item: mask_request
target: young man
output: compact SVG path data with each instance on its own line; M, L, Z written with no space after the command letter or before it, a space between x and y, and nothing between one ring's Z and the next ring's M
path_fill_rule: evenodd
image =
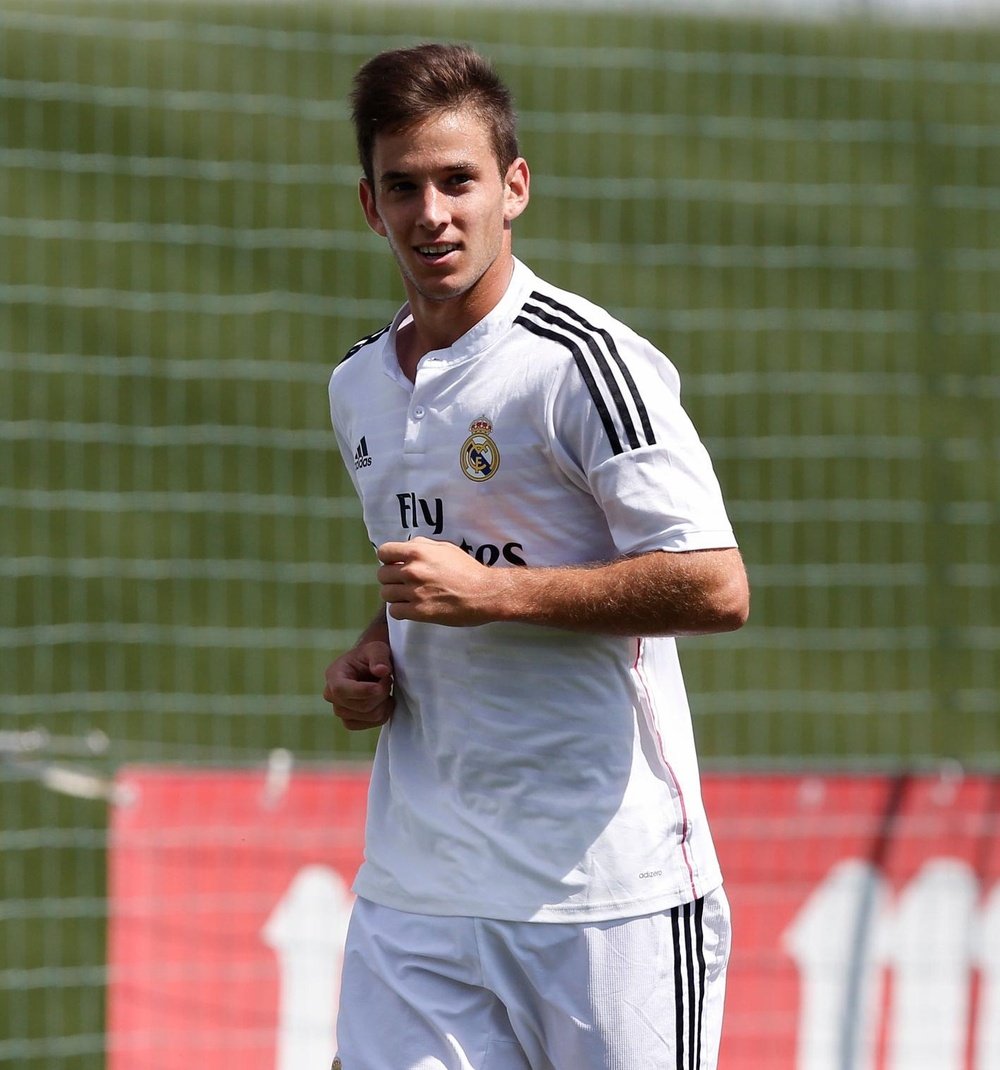
M663 355L601 308L541 281L512 255L511 228L529 200L529 168L518 152L510 95L487 62L463 46L428 45L376 55L357 73L352 100L361 164L360 200L368 225L389 242L408 300L388 327L355 345L330 378L331 417L380 563L376 573L385 607L352 648L328 667L324 696L350 730L382 725L371 782L366 843L344 965L338 1055L344 1070L629 1070L716 1066L729 939L728 910L701 800L695 748L673 637L736 629L749 613L747 581L710 461L680 404L677 373Z

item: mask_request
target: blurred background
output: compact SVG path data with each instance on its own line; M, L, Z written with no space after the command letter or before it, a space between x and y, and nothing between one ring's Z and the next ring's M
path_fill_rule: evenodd
M539 275L600 302L652 339L680 368L686 405L714 457L754 587L752 622L741 632L681 645L704 767L729 774L874 772L994 776L1000 768L1000 19L997 4L877 3L670 6L326 3L92 2L0 0L0 1067L90 1070L107 1065L108 828L122 768L274 769L275 757L297 769L368 759L373 736L339 734L321 697L324 668L374 612L371 552L329 426L326 379L347 348L388 321L403 298L391 259L361 218L346 94L354 69L375 51L431 38L467 40L491 55L516 94L523 151L533 168L533 205L517 224L515 250ZM996 792L981 812L996 843Z

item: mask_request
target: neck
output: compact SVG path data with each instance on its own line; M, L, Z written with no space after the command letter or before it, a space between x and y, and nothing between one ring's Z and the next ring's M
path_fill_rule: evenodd
M450 347L492 311L503 297L513 274L514 264L513 258L510 254L495 261L490 269L468 291L445 300L436 300L425 297L406 281L405 285L412 321L396 337L397 358L402 371L412 381L415 377L417 365L425 353Z

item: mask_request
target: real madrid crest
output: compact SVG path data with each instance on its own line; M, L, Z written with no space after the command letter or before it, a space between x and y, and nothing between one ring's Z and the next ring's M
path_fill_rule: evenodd
M460 453L460 461L463 473L471 480L481 482L489 479L496 473L500 463L500 452L492 438L493 424L484 416L480 416L471 423L469 429L471 433L462 445Z

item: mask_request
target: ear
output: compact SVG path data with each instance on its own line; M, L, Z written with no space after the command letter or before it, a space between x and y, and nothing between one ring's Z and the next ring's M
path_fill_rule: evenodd
M387 232L378 211L374 191L366 178L362 178L359 183L359 197L366 220L370 228L376 233L383 237L387 237Z
M510 222L517 218L528 205L529 197L530 176L527 161L519 156L510 166L504 179L504 218L506 222Z

